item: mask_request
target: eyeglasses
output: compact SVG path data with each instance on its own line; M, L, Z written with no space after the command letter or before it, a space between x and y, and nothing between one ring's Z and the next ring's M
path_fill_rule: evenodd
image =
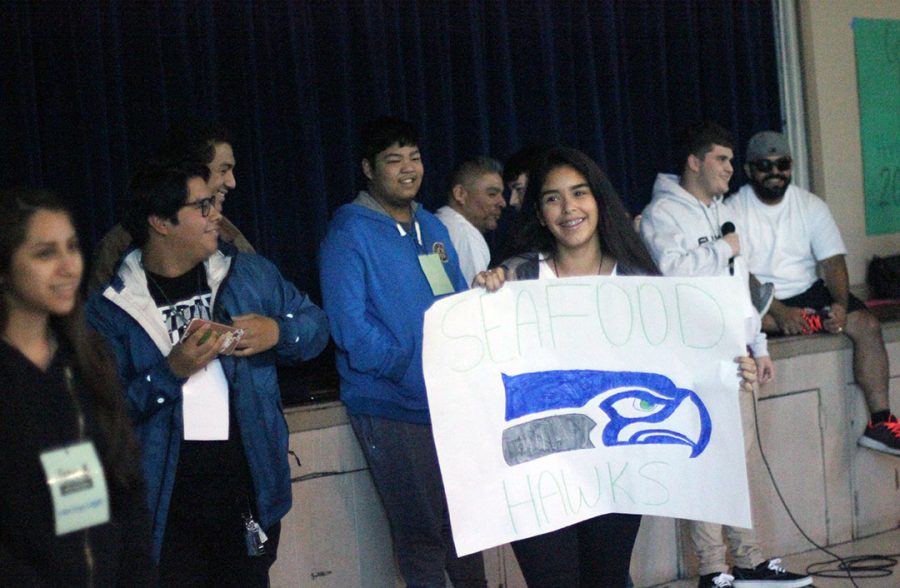
M183 204L180 208L189 207L193 207L200 210L202 217L208 217L211 209L217 205L217 196L215 195L196 201Z
M783 157L776 160L762 159L750 162L750 166L756 170L763 173L770 173L775 167L779 171L787 171L791 169L792 165L792 159L789 157Z

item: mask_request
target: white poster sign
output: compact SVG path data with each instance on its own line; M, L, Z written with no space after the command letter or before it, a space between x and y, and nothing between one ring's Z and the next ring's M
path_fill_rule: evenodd
M461 555L544 533L608 512L651 514L749 527L751 522L739 404L737 356L745 355L744 285L736 278L590 277L508 283L496 293L474 290L439 300L425 315L423 362L433 427L457 550Z

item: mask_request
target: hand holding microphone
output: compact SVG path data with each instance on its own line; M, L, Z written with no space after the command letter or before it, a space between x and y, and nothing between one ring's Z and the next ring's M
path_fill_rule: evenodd
M735 226L731 221L727 221L721 226L722 237L725 242L728 243L732 250L733 255L728 262L729 274L734 276L734 260L736 256L740 254L740 244L738 236L735 232Z

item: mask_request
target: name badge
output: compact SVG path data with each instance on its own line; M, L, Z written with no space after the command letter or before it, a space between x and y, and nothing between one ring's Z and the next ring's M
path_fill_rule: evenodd
M440 257L436 252L431 254L421 254L417 256L421 267L435 296L456 292L447 274Z
M58 536L109 522L109 501L105 475L94 446L90 440L41 453L40 458L51 494L55 519L55 531Z

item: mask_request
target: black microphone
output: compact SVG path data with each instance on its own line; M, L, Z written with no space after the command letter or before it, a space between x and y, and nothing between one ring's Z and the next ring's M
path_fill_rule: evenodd
M721 232L723 237L727 235L735 232L735 226L731 221L726 221L721 228ZM734 276L734 255L728 260L728 266L730 275Z

